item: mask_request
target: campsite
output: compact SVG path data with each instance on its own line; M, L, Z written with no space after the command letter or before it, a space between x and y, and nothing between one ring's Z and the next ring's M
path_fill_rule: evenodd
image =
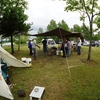
M56 3L56 0L14 0L1 0L0 5L1 5L0 16L0 75L0 100L30 100L34 99L43 100L100 100L100 46L98 43L100 40L100 23L99 25L100 19L100 0L63 0L63 3L59 0ZM61 46L55 45L58 47L47 49L47 45L49 44L45 39L51 39L51 37L55 41L62 44ZM83 45L84 40L90 41L88 45L84 46ZM10 42L10 46L2 45L3 43ZM34 37L34 41L31 42L30 37ZM71 41L74 41L74 45L72 49L72 47ZM38 36L40 40L36 42ZM43 53L46 52L48 53L47 55ZM36 52L36 46L38 47ZM43 42L41 43L42 38ZM28 44L26 43L28 40Z
M83 53L79 56L74 51L72 54L69 58L63 58L59 55L60 56L55 55L49 56L47 54L46 58L43 53L42 46L42 44L38 44L41 46L41 50L37 48L38 52L37 60L34 60L33 58L34 57L29 55L29 49L27 48L27 44L23 45L22 44L21 47L20 51L17 51L17 46L15 46L15 52L13 56L21 60L22 57L25 57L32 58L32 65L31 67L21 67L23 68L15 67L11 67L9 71L9 73L10 81L11 81L13 85L11 88L11 92L14 97L15 100L29 100L29 95L34 87L35 86L41 86L45 87L45 92L43 93L42 100L86 100L99 100L100 98L100 88L99 90L100 84L100 60L100 47L92 47L91 61L87 61L88 46L82 46L81 52ZM18 90L24 90L25 92L25 97L19 97L17 93ZM8 51L10 54L10 47L8 46L3 48ZM6 98L2 97L0 97L0 100L7 100ZM69 70L70 69L70 72L69 74ZM69 69L68 69L68 67L69 65Z

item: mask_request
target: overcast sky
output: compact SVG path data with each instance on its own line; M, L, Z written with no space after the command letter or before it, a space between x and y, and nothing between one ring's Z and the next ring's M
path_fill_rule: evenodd
M77 13L75 12L68 12L64 11L64 7L66 7L66 5L65 1L61 1L57 0L54 1L50 0L27 0L29 4L28 5L28 10L25 11L25 15L26 14L29 16L28 21L29 23L33 22L33 32L32 30L31 34L36 34L39 28L42 28L44 32L47 26L50 22L52 19L56 21L57 24L63 20L67 23L70 28L72 28L74 24L82 25L82 23L79 18L79 16L80 16L78 12Z

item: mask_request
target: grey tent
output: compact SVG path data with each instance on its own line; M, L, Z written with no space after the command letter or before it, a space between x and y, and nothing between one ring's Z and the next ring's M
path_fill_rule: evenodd
M80 37L83 41L84 38L81 33L77 32L73 32L67 31L61 28L56 28L56 29L42 33L38 34L33 34L35 35L30 34L30 36L57 36L59 38L65 38L63 37L67 38L76 37Z

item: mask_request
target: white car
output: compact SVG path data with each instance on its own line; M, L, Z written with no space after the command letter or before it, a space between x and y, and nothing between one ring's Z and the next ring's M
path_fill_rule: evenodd
M55 41L54 40L50 38L51 39L47 39L47 46L50 47L55 47L56 45ZM44 40L43 38L42 41Z
M7 42L9 43L3 43L2 46L11 46L11 42ZM15 44L14 42L13 44Z
M51 47L52 45L52 47L55 46L56 46L56 44L54 40L52 39L47 39L47 45Z
M83 46L89 46L90 45L89 41L84 41L83 44Z

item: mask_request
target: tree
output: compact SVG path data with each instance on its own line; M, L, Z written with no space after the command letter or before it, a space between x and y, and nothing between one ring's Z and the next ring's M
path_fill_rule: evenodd
M47 29L45 30L50 31L57 28L58 26L56 23L56 21L52 20L51 19L50 24L47 25ZM51 37L55 40L57 40L57 37L55 36L53 37ZM47 38L51 38L50 36Z
M57 22L52 19L50 22L51 23L47 25L47 29L45 30L49 31L54 29L58 27L56 23Z
M31 24L28 24L24 23L23 26L19 27L23 29L20 29L20 33L16 35L18 36L17 37L19 38L18 41L19 39L18 44L18 52L20 49L20 41L21 43L20 35L27 35L28 32L31 27L30 28ZM27 38L28 38L28 37L27 36ZM27 40L27 39L26 38L26 40Z
M10 35L11 39L11 45L12 53L14 53L13 40L13 36L16 35L21 34L26 32L26 34L29 29L30 29L30 25L25 23L25 22L28 18L28 16L24 14L24 11L27 7L27 2L23 0L8 0L10 1L6 4L8 5L4 5L5 11L3 12L1 17L0 18L0 25L1 29L0 30L0 34L1 34L6 37L9 37ZM4 3L3 1L2 3Z
M59 21L58 25L59 27L67 31L71 30L70 29L64 20L62 20L61 23Z
M43 29L41 28L39 28L37 33L39 34L43 33ZM40 41L44 38L42 37L38 37L38 41L36 42L42 42Z
M82 35L84 36L84 39L89 40L90 38L89 31L89 27L84 25L80 26L76 24L72 27L74 28L71 28L71 31L75 32L79 32L83 34Z
M72 29L71 27L71 31L74 32L78 32L83 33L82 30L82 29L79 25L75 24L75 26L74 24ZM73 41L76 41L76 37L71 38L75 40Z
M90 40L89 27L85 25L82 25L81 27L82 33L84 37L86 40Z
M81 34L82 30L81 27L79 25L75 24L73 27L73 32L80 32Z
M88 62L91 58L91 46L92 42L93 28L93 22L96 17L100 15L100 6L98 4L98 0L67 0L66 2L66 6L65 11L79 11L80 15L82 19L80 20L85 20L87 18L89 22L89 26L90 40L90 46L89 47L87 60ZM84 16L85 15L87 16Z

